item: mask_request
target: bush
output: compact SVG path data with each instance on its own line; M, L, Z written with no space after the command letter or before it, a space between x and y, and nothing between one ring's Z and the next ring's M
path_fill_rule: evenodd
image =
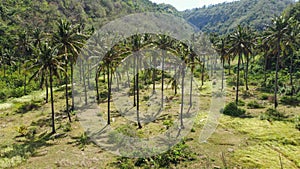
M237 80L235 76L229 79L228 80L228 85L232 86L236 86L236 84ZM240 78L239 85L242 86L244 85L244 79Z
M17 113L26 113L32 110L36 109L40 107L38 104L33 102L34 103L28 103L24 104L18 108Z
M230 102L232 103L227 104L224 109L223 112L223 114L235 117L239 117L244 115L247 112L244 109L238 108L236 104L234 102Z
M142 168L172 168L170 167L172 164L176 166L178 164L183 161L191 161L196 159L196 154L191 151L191 150L185 142L186 141L182 141L166 152L155 156L145 158L131 159L126 157L122 157L118 158L118 162L113 164L115 165L119 168L127 169L128 168L134 168L134 166Z
M245 102L242 100L238 100L238 106L245 106Z
M11 90L11 94L10 95L11 97L15 97L18 98L23 96L24 94L24 88L22 87L18 87L18 88Z
M273 120L280 121L281 121L287 118L283 113L278 111L278 110L271 108L269 108L265 113L260 116L261 121L262 120L275 121Z
M289 105L291 105L296 106L300 104L300 98L296 96L283 96L280 100L282 104Z
M0 91L0 102L5 101L7 96L6 95L3 91Z
M72 128L70 122L67 122L66 124L62 126L62 128L64 132L68 132L72 130Z
M252 101L248 103L247 106L248 109L255 109L264 108L264 106L263 106L256 101Z
M263 100L268 100L268 97L270 97L266 94L262 94L264 95L261 95L260 99Z

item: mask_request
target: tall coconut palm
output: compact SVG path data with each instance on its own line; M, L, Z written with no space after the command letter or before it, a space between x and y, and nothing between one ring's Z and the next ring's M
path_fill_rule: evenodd
M136 75L135 73L134 78L135 76L134 81L134 91L136 88L136 108L137 118L138 128L142 128L142 126L140 120L139 97L139 67L141 62L140 61L140 51L143 47L143 43L142 45L143 40L143 36L141 35L135 35L133 36L132 37L132 50L134 57L134 67Z
M62 66L61 68L62 63L57 56L57 48L53 47L47 43L43 43L37 51L36 49L36 53L38 56L33 65L30 69L36 69L36 70L31 78L31 79L39 75L49 77L50 97L51 107L52 117L51 115L52 121L52 133L55 133L55 114L54 105L53 86L53 76L59 76L58 70L63 70ZM45 78L45 81L47 81L47 78ZM48 90L48 88L45 89Z
M17 38L17 42L16 47L17 45L16 52L16 53L18 57L18 71L20 75L22 67L25 67L25 70L27 65L28 64L24 64L27 59L28 59L32 52L30 46L30 37L28 35L27 31L22 31L18 34ZM26 95L26 86L27 72L23 72L22 74L24 75L24 81L23 85L24 89L24 95Z
M59 50L59 54L63 54L64 56L65 68L65 84L66 110L69 120L71 123L71 119L69 111L68 94L68 78L69 80L68 71L68 65L70 62L71 66L71 77L72 93L74 93L73 78L73 67L76 62L78 56L81 48L82 48L84 41L86 38L86 36L80 33L79 30L80 25L73 25L69 22L65 20L61 19L58 23L57 27L57 31L55 32L53 37L54 43L58 46ZM74 110L74 98L72 95L72 105L71 109Z
M287 27L289 28L287 34L285 45L283 45L283 49L285 54L289 56L288 58L290 61L289 70L290 68L290 78L291 92L291 96L293 96L295 92L294 82L293 78L294 68L295 57L297 53L297 50L299 50L300 42L299 44L300 34L300 30L299 32L300 26L300 22L293 18L290 18L288 21L289 26Z
M240 76L240 70L241 62L243 54L251 53L251 47L249 44L248 40L248 36L247 31L246 32L244 27L238 26L235 31L231 34L229 35L229 39L230 47L228 51L228 53L232 54L234 56L238 56L238 60L236 80L236 104L238 104L239 94Z
M282 47L281 47L284 41L286 41L287 34L288 30L288 20L284 18L286 17L281 16L274 18L272 23L268 28L266 32L266 34L264 38L264 41L270 44L274 44L272 45L275 47L270 49L275 52L272 53L276 53L276 64L275 79L274 100L274 104L275 110L278 106L278 101L277 97L278 87L278 80L279 64L280 56L282 52Z
M221 62L223 66L222 79L222 91L224 88L224 72L225 60L228 60L229 59L228 54L228 47L226 43L226 39L225 37L221 37L214 43L216 44L213 44L216 50L220 56Z

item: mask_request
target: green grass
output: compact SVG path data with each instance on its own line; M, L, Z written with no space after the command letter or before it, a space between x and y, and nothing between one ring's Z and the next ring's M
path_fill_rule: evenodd
M297 122L296 118L300 111L298 107L280 105L279 111L284 112L287 117L285 121L275 121L261 120L260 117L273 104L256 99L262 95L260 91L255 90L251 91L251 95L243 99L244 104L243 109L246 109L248 117L236 118L224 115L221 115L218 127L206 143L199 143L198 140L203 127L206 124L209 111L211 92L209 83L205 83L205 85L200 89L201 93L200 110L194 121L193 131L186 136L186 144L197 157L191 161L182 161L176 165L176 168L212 168L216 167L225 168L224 160L228 168L240 167L247 168L280 168L280 163L279 156L281 157L284 168L300 168L300 137L299 130L295 128ZM51 131L50 120L50 104L43 104L44 91L33 92L29 95L16 99L12 98L0 104L0 144L1 148L0 155L0 168L10 168L14 167L31 168L43 168L47 167L54 168L100 168L118 168L112 164L120 162L118 157L100 148L94 144L87 138L81 125L78 121L75 121L76 113L72 115L73 122L69 123L63 110L65 109L64 90L58 90L55 94L55 101L57 134L52 136L46 136ZM170 125L174 124L178 118L180 99L179 94L167 103L165 111L156 120L147 124L142 124L144 128L137 130L136 124L127 120L118 114L116 107L112 105L112 116L114 119L111 126L128 135L132 135L142 138L148 138L154 136L167 130ZM147 110L146 102L150 99L149 94L150 89L144 89L141 94L141 110ZM105 121L107 117L106 103L101 103L100 106L101 111L97 112L97 117L102 117ZM229 87L226 94L228 102L231 102L234 97L234 91ZM256 110L256 107L248 106L253 103L264 106ZM27 136L32 127L36 130L33 136ZM169 96L173 95L173 92L168 89L165 94ZM128 166L132 166L131 164L134 160L128 159ZM21 110L27 110L22 113L16 113ZM129 116L135 119L135 113ZM255 88L250 85L250 89ZM32 104L38 105L31 107ZM21 130L24 125L24 131ZM157 88L161 87L157 84Z

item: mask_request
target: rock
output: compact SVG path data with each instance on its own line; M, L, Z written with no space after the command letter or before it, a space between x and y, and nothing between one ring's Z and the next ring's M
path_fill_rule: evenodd
M233 153L234 151L234 149L232 148L228 148L228 152Z

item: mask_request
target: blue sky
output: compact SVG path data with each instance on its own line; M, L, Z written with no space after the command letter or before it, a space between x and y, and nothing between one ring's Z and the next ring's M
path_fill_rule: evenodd
M235 0L149 0L156 3L163 3L170 4L177 8L180 11L182 11L186 9L190 9L194 8L201 7L204 5L216 4L224 2L228 2L237 1Z

